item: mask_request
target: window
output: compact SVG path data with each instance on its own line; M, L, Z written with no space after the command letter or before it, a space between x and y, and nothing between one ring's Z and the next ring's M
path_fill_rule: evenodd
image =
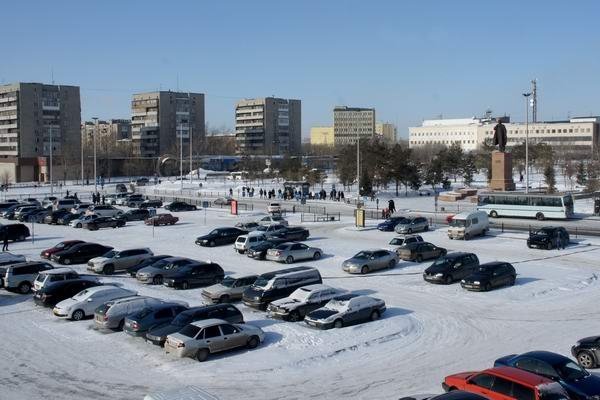
M514 383L513 381L513 388L512 397L513 397L520 400L533 400L535 399L535 395L533 389L520 385L522 384Z
M222 324L224 325L220 325L221 330L223 335L229 335L239 333L239 330L233 326L228 324Z
M480 374L473 378L469 383L483 388L490 389L492 386L494 382L494 376L493 376L486 374Z
M495 377L493 384L491 388L492 391L503 394L509 396L511 396L512 392L512 382L508 380L499 377Z
M155 317L155 318L160 319L167 318L172 316L172 311L170 308L166 308L156 312Z
M214 326L212 326L205 328L205 334L204 338L207 339L213 338L221 336L221 335L218 324Z

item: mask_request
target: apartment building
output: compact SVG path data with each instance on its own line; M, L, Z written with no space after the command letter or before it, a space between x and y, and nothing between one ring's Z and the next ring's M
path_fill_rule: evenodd
M296 155L301 151L301 100L266 97L267 98L245 99L240 101L236 104L235 117L236 153L240 155L283 155L287 154Z
M80 132L81 120L80 92L79 87L74 86L22 82L0 86L0 177L4 183L31 181L48 181L50 173L50 159L52 155L52 169L54 179L72 178L77 176L78 171L73 166L78 165L81 146L81 136Z
M321 126L319 127L312 127L310 131L310 141L311 145L334 146L334 130L333 126Z
M203 140L205 132L204 94L195 93L164 91L134 94L132 101L131 136L134 156L143 157L157 157L168 154L178 154L180 141L183 140L184 150L190 143L190 135L193 140Z
M127 119L112 119L107 121L99 120L98 119L97 124L93 121L87 121L82 124L82 132L83 140L92 140L95 133L99 136L96 138L107 138L115 141L131 139L131 121Z
M339 106L334 108L334 142L336 146L342 145L355 144L358 138L363 139L367 139L372 138L375 134L375 108L361 108L353 107Z
M395 125L391 123L387 122L380 122L375 124L375 134L383 140L388 143L392 144L396 142L397 129Z

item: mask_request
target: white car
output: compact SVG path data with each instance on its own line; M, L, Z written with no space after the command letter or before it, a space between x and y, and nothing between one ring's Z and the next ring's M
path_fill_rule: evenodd
M109 285L102 285L89 288L82 291L70 298L60 302L54 307L53 312L56 316L73 320L78 321L88 316L93 316L96 308L109 301L121 298L138 295L136 292L118 287Z
M83 224L87 222L91 221L99 217L99 216L95 214L90 214L92 215L81 215L80 217L69 222L69 226L71 227L78 228L82 228Z
M315 284L302 287L297 289L288 297L273 301L267 306L267 312L270 317L293 321L298 321L303 319L306 314L325 305L329 301L336 297L347 293L347 291L320 284Z
M263 226L275 225L276 224L287 226L288 226L288 221L283 218L283 217L275 215L269 215L271 216L266 216L259 220L258 223Z
M279 203L273 202L268 204L267 211L270 213L281 213L282 209L281 204Z
M352 294L346 294L338 297L329 301L325 306L314 311L306 315L304 320L307 325L320 329L340 328L364 322L377 320L386 311L386 306L383 300L364 295Z
M117 217L123 214L122 210L118 209L111 205L94 205L90 206L86 212L86 215L97 214L95 215L106 217Z

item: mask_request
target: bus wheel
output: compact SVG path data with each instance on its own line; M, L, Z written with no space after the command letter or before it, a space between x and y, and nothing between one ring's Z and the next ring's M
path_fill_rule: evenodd
M540 212L539 211L536 215L536 219L540 221L544 220L545 218L544 214Z
M490 216L493 218L498 218L498 213L494 210L493 209L490 213Z

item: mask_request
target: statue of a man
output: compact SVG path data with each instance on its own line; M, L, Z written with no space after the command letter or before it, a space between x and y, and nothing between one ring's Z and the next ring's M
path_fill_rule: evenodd
M507 141L507 132L506 128L499 119L497 125L493 128L494 130L494 136L493 138L494 142L494 146L498 145L499 147L499 151L501 152L505 152L505 148Z

